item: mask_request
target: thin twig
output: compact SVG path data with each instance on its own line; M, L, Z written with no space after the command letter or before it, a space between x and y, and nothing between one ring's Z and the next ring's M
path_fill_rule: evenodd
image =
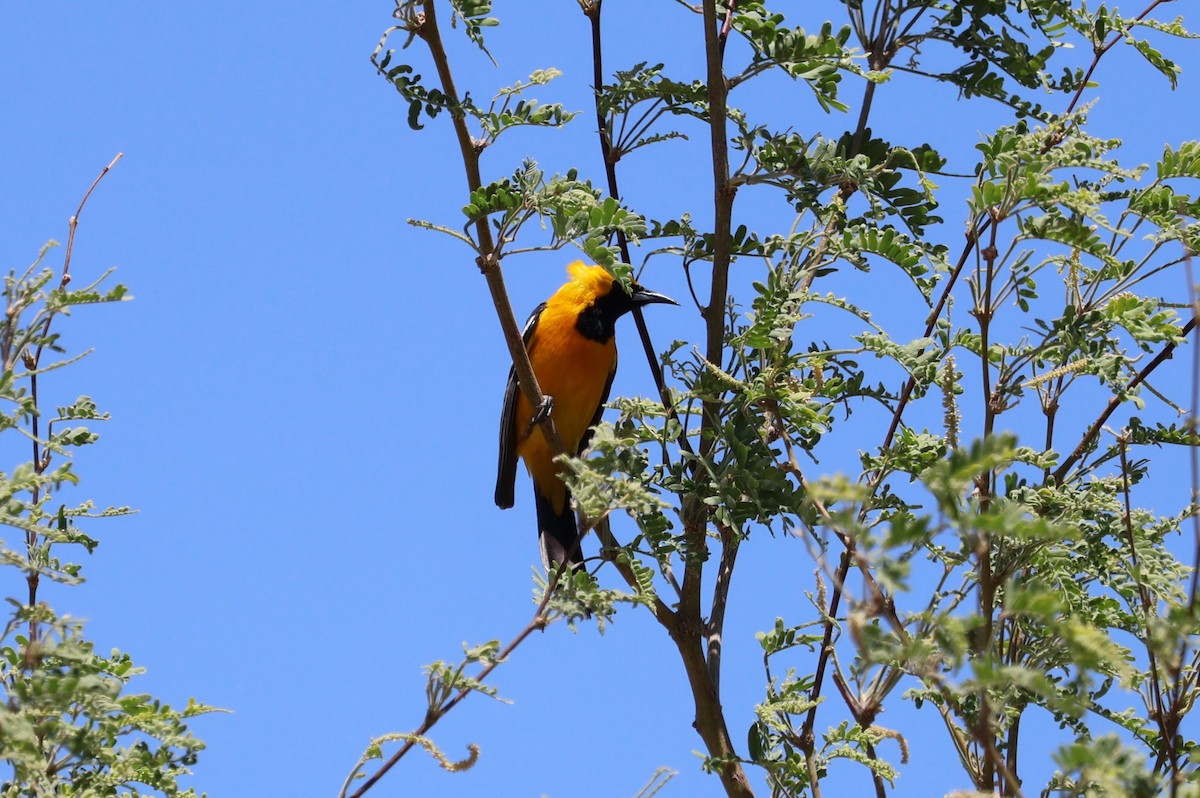
M549 621L545 611L557 585L559 571L555 571L551 576L544 595L530 621L496 657L474 677L476 682L481 683L500 665L504 663L516 648L535 631L544 630ZM470 694L477 691L471 687L464 687L453 698L440 707L430 709L421 725L411 733L412 738L424 737L436 723ZM378 770L365 780L356 791L348 796L348 798L359 798L369 790L417 744L411 737L405 744L383 763ZM339 794L339 798L346 798L349 779Z
M1192 445L1189 449L1191 492L1189 505L1192 509L1191 518L1193 529L1193 563L1189 596L1189 608L1194 618L1197 612L1198 587L1200 589L1200 514L1195 511L1196 506L1200 499L1200 447ZM1200 431L1200 347L1200 333L1193 342L1192 358L1191 405L1187 421L1187 429L1192 436L1196 436ZM1188 295L1193 314L1193 321L1200 313L1200 299L1197 295L1197 288L1192 263L1194 254L1188 249L1185 256L1185 271L1188 287ZM1180 662L1185 658L1181 651Z
M731 262L731 229L732 207L737 188L730 186L727 127L727 87L723 71L715 0L705 0L703 14L704 24L710 135L714 186L713 191L714 214L712 272L709 300L704 311L706 330L705 358L711 363L721 364L724 360L725 315L728 290L728 274ZM687 616L699 617L702 561L693 555L685 565L680 611ZM709 455L718 437L709 433L717 426L721 407L717 399L708 399L703 402L699 451L700 458ZM700 552L705 546L705 532L707 513L695 496L691 507L685 507L684 530L690 536L693 549Z
M695 703L695 726L710 754L719 763L718 772L726 793L733 798L750 798L753 794L735 752L716 687L713 683L705 650L701 645L700 595L707 536L708 512L700 492L707 480L701 479L697 490L684 498L681 514L687 543L678 612L679 626L671 633L686 670ZM725 311L730 261L732 203L737 189L729 184L729 172L726 99L728 87L724 76L715 0L703 0L703 17L710 138L714 184L714 238L710 300L705 310L706 336L705 356L710 363L724 363ZM719 424L721 401L710 398L703 403L699 456L693 461L696 475L700 473L700 461L710 453L717 440L714 430Z
M86 204L92 193L101 181L124 155L119 151L112 161L102 169L88 189L81 200L75 214L69 219L69 232L67 246L65 250L63 272L60 287L64 287L70 281L69 270L78 221Z
M522 391L533 409L545 407L546 401L535 376L508 296L488 219L482 216L475 224L480 254L476 262L485 277ZM464 166L469 192L483 187L479 164L480 152L467 127L465 113L462 109L437 21L435 0L423 0L424 13L414 31L428 46L442 85L442 91L450 100L449 110ZM554 456L576 453L567 451L554 425L552 413L542 413L539 422Z
M1120 33L1114 35L1103 47L1094 50L1094 57L1070 102L1064 115L1070 115L1078 103L1102 57L1119 42L1124 40L1128 35L1128 28ZM1133 20L1140 21L1150 14L1155 8L1167 0L1155 0ZM1055 144L1047 144L1048 149Z
M994 311L994 285L996 266L999 219L992 215L987 246L981 251L977 250L977 261L982 260L984 274L978 285L977 305L973 312L979 325L980 339L981 390L983 402L983 440L990 439L993 435L997 405L993 397L998 394L1001 386L992 387L990 355L990 332ZM992 546L990 533L979 529L975 552L979 585L978 613L982 621L981 633L977 636L976 655L982 662L991 656L996 592L996 587L991 560ZM977 786L980 790L991 791L995 786L996 758L989 754L995 748L992 710L987 688L983 685L978 692L979 710L977 722L972 725L972 732L989 753L983 764L982 781ZM975 481L980 513L987 513L992 502L994 473L990 468L977 476Z
M64 291L71 280L70 267L76 233L80 216L89 198L100 182L124 155L119 152L109 164L102 169L84 194L74 215L70 216L68 237L58 291ZM52 310L46 315L35 351L31 354L27 352L23 354L30 381L30 397L34 407L38 408L38 370L51 325L56 314ZM33 412L31 420L31 434L34 470L40 476L50 465L51 452L47 449L43 454L39 432L39 412ZM36 569L31 569L26 577L28 589L28 605L31 610L36 604L40 575ZM29 639L31 644L38 639L38 627L36 618L31 618L29 625ZM31 550L37 545L38 534L33 530L25 532L27 547ZM32 490L32 504L36 506L41 500L40 486L35 484Z
M1100 415L1088 429L1075 449L1063 462L1054 473L1054 479L1060 484L1065 480L1071 469L1085 454L1111 415L1124 401L1120 395L1114 395L1109 400ZM1168 344L1132 378L1121 393L1126 394L1135 388L1166 360L1170 359L1177 345L1174 340ZM1192 317L1180 331L1179 340L1184 340L1196 326L1196 316Z
M968 232L967 241L955 266L945 284L934 307L927 317L923 337L931 336L968 259L975 249L980 237L990 224L989 220L976 221ZM889 426L880 449L884 453L889 449L899 428L903 414L916 386L916 376L911 374L902 389ZM883 472L877 472L876 478L870 482L872 491L879 486L877 480Z
M1156 770L1164 765L1172 766L1176 764L1174 736L1168 726L1171 715L1163 701L1162 677L1151 636L1151 621L1157 617L1157 608L1143 580L1132 521L1132 503L1129 473L1130 469L1127 457L1128 430L1124 430L1117 437L1122 485L1122 523L1129 549L1130 569L1141 603L1141 620L1147 656L1148 686L1151 700L1150 715L1158 724L1160 745L1157 753Z
M601 556L610 561L629 587L636 592L641 592L635 573L628 562L624 562L615 554L624 549L613 535L608 524L602 523L602 519L598 519L591 526L601 543ZM669 606L654 594L650 607L657 620L669 631L675 628L678 621L676 616ZM605 557L606 551L614 553L610 556Z
M721 556L718 568L711 614L705 626L705 635L707 646L707 655L710 677L713 687L719 695L722 658L723 629L726 607L733 573L740 544L740 538L736 531L718 524L722 547Z
M602 0L593 0L582 8L590 21L593 64L594 97L598 135L610 196L619 202L621 198L616 169L616 160L613 155L607 124L600 107L600 93L604 77L603 69L601 28ZM634 306L632 313L645 356L668 421L677 420L678 416L670 393L665 384L665 379L640 306ZM623 263L633 265L626 236L619 228L616 232L617 243ZM679 445L689 454L695 454L686 436L680 436Z
M737 0L728 0L725 19L718 35L718 46L720 58L723 59L728 38L732 28L733 19L737 6Z

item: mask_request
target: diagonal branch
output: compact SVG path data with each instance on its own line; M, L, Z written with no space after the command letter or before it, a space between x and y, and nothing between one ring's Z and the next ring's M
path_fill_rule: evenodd
M352 793L347 792L363 762L349 774L337 798L360 798L367 792L416 745L419 738L423 738L436 724L443 717L470 694L477 691L472 687L464 687L447 702L436 708L431 707L421 725L406 738L406 743L390 757ZM473 678L476 682L481 683L500 665L535 631L542 631L552 620L547 614L546 610L556 588L558 576L558 572L552 574L544 596L526 627Z
M1109 400L1100 415L1084 434L1081 440L1074 450L1053 473L1054 480L1061 484L1075 464L1084 456L1111 415L1125 401L1118 395L1114 395ZM1141 383L1160 365L1166 360L1171 358L1178 343L1172 341L1165 346L1126 386L1122 393L1127 393L1135 388ZM1185 340L1196 324L1196 316L1192 317L1180 331L1179 340Z
M1070 102L1064 115L1068 115L1074 110L1084 91L1089 86L1091 77L1103 56L1119 42L1125 39L1129 34L1130 26L1115 35L1102 47L1095 49L1094 57ZM1144 19L1158 6L1164 2L1169 2L1169 0L1153 0L1150 5L1137 16L1133 21L1139 21Z
M475 225L480 254L476 261L487 282L502 330L517 373L520 387L533 408L543 407L546 401L532 369L504 282L491 230L486 217L478 219ZM435 0L423 0L423 16L416 21L415 34L427 43L445 95L453 100L449 110L467 178L468 190L472 192L483 187L479 165L480 149L468 130L465 112L457 101L458 95L437 21ZM568 454L554 426L551 414L543 413L540 420L542 431L556 456Z

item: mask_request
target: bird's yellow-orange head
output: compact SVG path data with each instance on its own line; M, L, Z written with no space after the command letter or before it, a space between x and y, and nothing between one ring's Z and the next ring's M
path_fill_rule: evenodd
M619 317L641 305L662 302L676 304L671 298L649 291L633 282L630 291L625 290L606 269L597 265L587 265L578 260L566 267L570 278L546 303L545 312L548 316L570 319L578 332L591 341L608 343L612 338L616 321Z
M613 289L615 281L613 275L599 265L588 265L581 261L575 261L567 266L567 272L571 279L561 286L552 297L550 302L569 306L577 311L582 311L598 299L607 296Z

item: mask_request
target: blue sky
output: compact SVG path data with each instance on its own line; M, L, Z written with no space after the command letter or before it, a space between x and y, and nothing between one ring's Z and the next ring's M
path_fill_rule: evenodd
M121 646L149 671L133 687L181 705L188 696L235 711L193 724L206 743L193 784L212 795L333 795L370 736L413 728L424 713L422 663L458 657L461 643L511 637L528 621L535 548L532 505L520 483L516 509L501 513L492 504L496 426L508 361L484 283L461 245L404 224L412 216L456 224L465 191L460 162L444 117L417 134L406 126L406 107L367 60L393 9L388 1L163 3L144 0L104 5L44 3L9 8L0 35L0 99L5 110L4 147L0 148L0 246L5 268L24 268L47 238L66 239L66 221L93 177L119 151L126 155L93 196L82 218L72 270L82 278L113 266L136 299L118 307L80 309L61 329L70 348L95 347L95 355L46 381L58 400L88 393L113 415L98 445L79 457L80 497L137 507L140 514L93 527L103 545L85 564L86 586L44 594L62 611L83 617L100 647ZM528 641L495 681L512 706L474 697L439 725L434 737L452 757L477 741L484 755L470 773L448 776L419 754L404 762L374 795L632 796L660 765L682 773L662 795L716 794L719 784L699 773L690 702L673 649L647 613L624 612L604 636L557 627ZM465 46L455 45L460 84L480 99L540 68L557 67L567 76L536 96L585 111L568 132L511 133L484 161L488 177L502 176L531 154L551 173L574 165L601 182L590 111L588 27L575 2L498 5L503 25L489 34L499 70ZM743 551L728 622L725 697L734 739L741 745L763 685L755 632L808 607L795 581L806 583L813 567L802 544L761 536ZM1196 48L1169 44L1186 71L1175 94L1144 62L1119 48L1101 64L1093 133L1126 136L1133 162L1152 162L1164 144L1196 135ZM607 0L608 70L664 60L677 78L699 78L703 47L698 22L673 4ZM946 147L960 171L970 171L969 149L1000 116L961 109L950 92L900 78L880 89L877 116L895 139ZM692 142L667 145L622 164L623 189L641 211L661 218L687 210L707 217L709 168L691 146L704 141L698 128ZM840 132L854 119L824 116L802 88L777 82L732 101L748 109L794 114L798 129ZM505 262L514 306L521 317L561 283L571 251ZM968 786L934 749L917 745L896 794L922 796ZM700 319L686 306L648 311L657 346L700 338ZM620 332L625 354L615 393L652 393L630 324ZM642 282L684 300L687 291L674 266L659 258ZM775 219L751 197L739 206L735 223ZM897 701L884 725L908 726L913 710ZM947 238L961 235L961 209L947 213ZM847 284L879 302L867 277Z

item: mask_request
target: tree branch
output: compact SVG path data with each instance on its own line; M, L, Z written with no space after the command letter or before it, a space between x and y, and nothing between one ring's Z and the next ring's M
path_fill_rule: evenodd
M593 84L598 137L610 195L620 203L621 198L616 171L616 160L613 155L607 124L600 107L600 91L604 78L602 55L601 19L603 0L592 0L581 6L590 23L593 64ZM678 418L671 396L666 387L661 365L650 337L642 308L634 306L632 313L652 376L668 419ZM623 263L632 265L627 238L622 230L618 229L615 234ZM685 435L679 438L680 447L690 454L695 454Z
M475 225L480 254L476 262L486 280L522 391L534 409L542 407L546 401L535 376L510 302L498 259L495 255L495 243L486 217L478 219ZM479 163L480 150L467 128L466 115L458 101L458 95L437 21L435 0L423 0L424 15L416 23L415 32L428 46L442 85L442 91L451 101L449 108L466 175L468 190L472 192L482 187ZM568 453L554 426L552 415L546 412L540 420L542 431L556 457Z
M1125 39L1128 34L1128 27L1126 30L1114 35L1103 47L1095 50L1094 57L1069 104L1066 110L1068 116L1075 108L1090 80L1102 57L1119 42ZM1140 21L1150 14L1155 8L1167 0L1154 0L1151 4L1136 17L1134 21ZM1048 149L1058 143L1052 140L1046 144Z
M90 196L102 180L124 155L119 151L112 161L102 169L84 194L74 215L70 216L68 237L58 291L65 291L71 280L70 267L76 233L80 216ZM30 385L30 395L34 408L38 408L38 369L52 322L56 314L52 311L47 313L39 337L39 343L32 354L27 351L21 353L29 375ZM43 452L39 432L39 412L31 414L31 434L34 471L40 475L49 467L51 454L49 450ZM30 569L26 576L28 592L28 606L31 610L36 605L40 576L38 569ZM38 639L38 623L35 616L29 622L29 639L31 644ZM38 534L33 531L26 531L26 545L31 550L38 545ZM33 505L37 505L41 499L40 487L35 483L31 493Z
M1053 473L1054 480L1061 484L1065 479L1073 465L1080 460L1092 444L1102 428L1112 414L1124 401L1119 395L1114 395L1109 400L1100 415L1088 429L1074 450ZM1127 393L1135 388L1149 376L1158 366L1171 357L1177 345L1173 340L1165 346L1126 386L1122 393ZM1192 317L1180 331L1180 340L1185 339L1196 325L1196 316Z
M378 770L365 780L356 791L348 795L347 791L363 762L349 774L339 794L339 798L360 798L368 791L417 744L415 738L424 737L437 723L444 716L470 694L477 691L469 686L461 689L454 697L440 707L430 709L421 725L411 733L405 744L383 763ZM474 677L475 681L482 683L497 667L505 662L515 649L535 631L543 630L551 621L545 610L555 590L558 576L557 572L551 575L545 594L529 622L498 655Z

